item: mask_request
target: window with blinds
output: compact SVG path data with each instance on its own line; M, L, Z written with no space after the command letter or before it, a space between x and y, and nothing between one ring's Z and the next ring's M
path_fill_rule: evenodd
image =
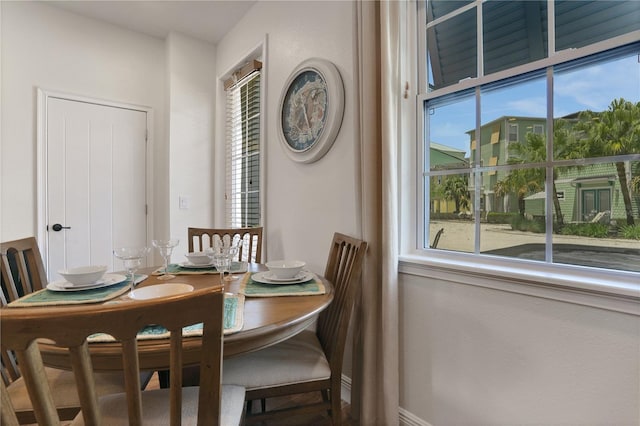
M237 72L225 82L226 96L226 158L225 162L226 172L225 200L226 220L227 226L231 228L259 226L260 222L260 89L261 62L252 61Z

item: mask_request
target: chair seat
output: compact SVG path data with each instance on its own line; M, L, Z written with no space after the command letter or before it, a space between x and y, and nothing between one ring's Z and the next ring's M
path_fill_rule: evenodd
M145 425L169 425L169 389L156 389L142 392L142 407ZM239 425L243 416L245 389L240 386L225 386L222 389L220 425L228 426ZM102 396L99 401L103 424L111 426L121 425L125 426L129 424L127 409L127 399L124 393ZM182 418L182 426L197 425L198 394L199 386L183 387ZM72 426L85 425L84 420L80 412L71 424Z
M293 337L282 342L264 349L224 360L223 365L223 383L244 386L248 391L258 389L329 379L331 375L331 369L316 335L313 331L306 330Z
M75 408L79 410L80 405L77 393L74 375L72 371L44 367L51 387L55 404L58 409L70 409ZM101 372L95 374L96 386L98 396L121 392L125 389L124 378L122 372L117 372L109 373ZM21 376L16 381L12 382L8 388L8 392L16 412L31 411L32 407L24 381Z

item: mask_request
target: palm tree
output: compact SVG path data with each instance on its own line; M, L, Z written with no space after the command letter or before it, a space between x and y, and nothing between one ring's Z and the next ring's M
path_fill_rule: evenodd
M454 200L455 204L455 213L459 213L462 208L468 209L470 205L470 195L468 185L468 179L467 175L453 175L446 178L442 185L442 194L448 199Z
M587 111L582 112L579 116L580 121L576 128L582 130L586 136L583 142L583 157L602 157L618 155L635 154L640 153L640 102L634 104L621 98L613 101L606 111L598 113ZM630 193L630 184L627 179L627 175L624 161L619 161L615 163L626 213L627 225L634 225L633 208Z
M517 195L519 214L525 216L525 197L533 193L538 192L544 187L544 169L534 168L524 168L520 169L511 170L505 178L497 182L494 188L494 192L496 196L503 196L509 193L516 193Z
M546 139L544 135L527 133L525 143L513 142L509 145L509 164L540 163L546 161ZM567 120L558 119L554 121L554 158L569 158L575 151L576 138ZM516 180L526 188L544 188L545 174L545 169L529 169L526 173L517 169L514 173L523 175L516 179L512 178L511 182L498 182L495 189L496 196L502 196L506 194L505 190L512 189L521 194L521 188L509 188ZM561 228L564 223L563 216L556 189L557 171L554 167L553 173L552 194L557 223ZM519 199L519 208L521 208L521 214L524 214L524 199Z

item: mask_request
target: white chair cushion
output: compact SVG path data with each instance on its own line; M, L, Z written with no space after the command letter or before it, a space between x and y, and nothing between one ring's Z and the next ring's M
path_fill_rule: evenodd
M293 337L277 344L261 350L223 360L223 383L243 386L248 390L258 389L327 379L331 377L331 369L315 333L309 330L305 330Z
M75 378L72 371L63 370L45 367L45 371L53 392L52 394L56 408L62 408L79 407L79 400L76 388ZM121 392L125 389L123 372L105 373L101 372L94 375L96 386L98 396ZM8 386L8 391L16 412L31 411L32 407L24 381L22 376Z
M169 389L156 389L142 392L142 407L144 424L157 426L169 424ZM239 425L243 416L245 389L240 386L222 386L221 414L220 425L229 426ZM111 426L128 425L127 399L124 393L102 396L99 401L103 424ZM182 426L197 425L197 412L199 387L183 387L182 414ZM73 426L85 424L80 412L71 424Z

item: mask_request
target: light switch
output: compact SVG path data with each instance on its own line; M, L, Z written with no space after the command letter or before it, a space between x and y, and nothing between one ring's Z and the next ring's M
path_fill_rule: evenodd
M179 209L189 209L190 204L190 200L188 196L179 196Z

